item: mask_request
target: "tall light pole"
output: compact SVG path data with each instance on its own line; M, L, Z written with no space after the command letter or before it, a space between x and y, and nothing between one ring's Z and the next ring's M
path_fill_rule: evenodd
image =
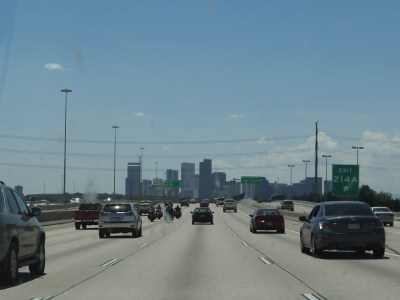
M158 177L157 174L157 170L158 162L155 162L156 168L156 182Z
M144 197L143 196L143 174L142 176L143 172L143 152L144 148L142 147L139 149L141 150L140 163L140 196Z
M358 151L362 149L364 149L364 147L360 146L352 146L352 149L356 149L357 155L357 165L359 165L358 158Z
M303 160L301 161L305 163L305 180L304 184L305 188L305 199L306 201L307 193L307 165L309 161L310 163L310 160Z
M64 166L63 185L64 202L65 204L67 203L66 188L66 144L67 126L67 94L73 91L70 89L62 89L61 92L64 93L65 93L65 109L64 136Z
M326 176L324 188L324 192L327 196L327 191L325 191L327 184L328 180L327 171L327 162L328 158L333 157L330 155L322 155L323 159L324 157L326 161Z
M113 128L115 133L114 136L114 178L113 182L114 180L113 187L113 197L115 200L115 189L116 173L116 132L119 127L120 126L114 125L111 127Z
M292 185L292 170L295 165L288 165L288 168L289 166L291 170L290 171L290 185Z

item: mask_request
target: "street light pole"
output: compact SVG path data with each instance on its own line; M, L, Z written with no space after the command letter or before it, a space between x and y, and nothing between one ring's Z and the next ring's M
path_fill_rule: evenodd
M141 150L140 163L140 196L144 197L143 196L143 174L142 176L143 172L143 152L144 148L142 147L139 149Z
M289 166L291 170L290 175L290 185L292 185L292 170L295 165L288 165L288 168Z
M331 155L322 155L323 159L324 157L326 161L326 178L325 180L324 191L327 196L327 191L326 193L325 189L327 185L328 180L326 179L328 178L327 173L327 161L329 157L330 159Z
M357 157L357 165L359 165L358 158L358 151L362 149L364 149L364 147L360 146L352 146L352 149L356 149Z
M65 93L65 109L64 136L64 167L63 186L64 201L65 205L67 203L66 188L66 144L67 126L67 94L73 91L70 89L62 89L61 92L64 93Z
M115 133L114 136L114 177L113 182L114 180L113 187L113 197L115 200L115 189L116 173L116 132L119 127L120 126L114 125L111 127L113 128Z
M303 160L301 161L305 163L305 179L304 183L305 189L305 201L307 198L306 199L307 195L307 165L309 161L310 163L310 160Z
M155 162L156 168L156 181L158 181L157 178L158 178L157 174L157 170L158 162Z

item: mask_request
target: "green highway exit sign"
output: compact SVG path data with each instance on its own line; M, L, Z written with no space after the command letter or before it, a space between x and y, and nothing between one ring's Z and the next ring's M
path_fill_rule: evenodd
M167 188L177 188L181 187L181 181L179 180L165 180L164 183L164 187Z
M357 196L359 192L359 165L332 165L332 191L333 195L338 196Z
M241 183L244 184L260 184L261 182L262 177L254 176L241 176Z

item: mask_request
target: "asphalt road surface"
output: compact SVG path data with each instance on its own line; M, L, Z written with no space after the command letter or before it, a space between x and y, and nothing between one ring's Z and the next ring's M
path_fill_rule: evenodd
M286 234L260 232L255 234L249 232L249 214L253 212L256 202L244 201L238 205L239 211L222 213L222 208L211 204L211 208L214 212L214 225L204 224L191 225L191 212L195 205L183 208L183 217L167 224L163 219L151 222L143 216L143 238L133 238L128 234L116 234L107 239L99 239L96 225L84 230L75 230L73 223L46 226L47 239L46 248L46 274L39 277L31 276L27 267L20 268L20 282L14 286L0 285L0 299L24 300L33 299L211 299L347 299L399 299L400 291L400 229L396 223L394 227L386 227L388 245L383 259L376 259L368 252L361 256L351 252L330 252L319 259L300 253L299 234L300 223L294 218L286 219ZM296 205L295 211L307 212L307 206Z

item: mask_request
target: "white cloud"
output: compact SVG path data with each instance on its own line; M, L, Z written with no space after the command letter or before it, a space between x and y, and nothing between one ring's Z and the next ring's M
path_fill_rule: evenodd
M169 146L164 146L162 149L162 151L170 151L171 149L171 147Z
M60 71L64 70L64 68L61 64L55 63L48 63L44 65L44 68L51 71Z
M267 138L265 137L261 137L255 142L258 144L267 144L268 142Z
M230 117L233 118L243 118L246 116L243 114L230 114Z
M227 170L231 169L233 166L222 160L214 160L212 161L213 169L226 171Z
M145 115L145 113L143 112L138 112L134 114L134 116L139 117L144 117Z

